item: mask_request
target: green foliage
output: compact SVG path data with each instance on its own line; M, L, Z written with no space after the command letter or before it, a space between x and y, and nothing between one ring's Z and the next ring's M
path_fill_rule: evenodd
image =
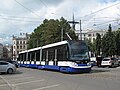
M87 39L85 40L87 45L88 45L89 51L94 52L95 52L95 43L93 43L89 40Z
M120 29L119 29L113 34L115 34L115 38L116 46L116 55L120 56Z
M102 52L102 55L105 56L114 56L115 55L120 56L120 28L116 31L114 31L113 33L112 28L110 23L108 30L108 32L102 37L101 38L100 34L97 34L96 40L92 41L94 42L92 43L88 40L86 38L86 42L88 45L89 49L91 52L96 54L97 56L101 54L99 53Z
M61 31L63 28L63 40L68 40L68 37L66 35L66 31L72 38L73 39L77 39L77 38L74 31L72 30L71 29L71 28L68 22L63 17L62 16L60 20L56 19L58 20L51 19L49 20L45 19L43 22L43 24L42 24L35 29L34 30L34 31L30 37L30 40L28 42L28 47L29 49L32 48L39 46L42 46L48 44L57 42L61 41Z
M111 56L116 54L116 49L115 36L113 32L112 31L111 25L109 25L109 27L108 31L104 37L102 39L102 52L104 56Z
M95 51L97 56L100 55L101 49L101 36L98 32L97 35L95 42Z

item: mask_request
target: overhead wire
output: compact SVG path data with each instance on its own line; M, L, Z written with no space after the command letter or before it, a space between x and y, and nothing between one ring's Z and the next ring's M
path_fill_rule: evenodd
M104 8L98 10L89 14L85 15L81 17L80 16L80 21L82 18L82 21L90 21L92 20L84 20L84 17L86 19L86 17L91 16L93 17L89 19L93 19L94 18L93 23L96 21L94 17L92 15L93 15L99 12L112 7L120 4L120 2L118 2L116 3L111 5ZM75 19L76 20L79 18ZM114 20L113 19L113 21L114 21ZM106 22L105 21L105 23L106 23ZM101 25L102 25L102 24L101 23Z
M40 16L30 9L26 7L18 1L16 0L14 0L14 1L24 8L38 17L40 17Z
M48 8L47 4L46 4L41 0L39 0L44 6Z
M92 25L89 27L86 28L91 28L100 26L104 24L104 25L107 24L114 22L113 23L116 21L120 21L120 17L119 19L112 20L105 22L99 24L93 25Z
M36 21L36 23L41 21L36 20L38 21L34 20L35 21L31 20L26 20L14 18L4 17L0 17L0 19L2 19L14 21L18 21L25 22L29 22L33 23L34 22L35 23Z
M117 3L109 6L108 6L104 8L98 10L89 14L85 15L79 18L83 18L94 14L104 10L110 8L119 4L120 4L120 2Z
M15 18L20 19L24 19L22 18L27 19L34 19L32 20L36 19L39 20L37 19L41 19L39 18L27 17L15 16L8 16L8 15L5 17ZM0 14L0 16L3 16L5 14Z
M24 31L22 29L17 27L14 23L10 22L8 19L4 19L4 20L9 22L11 25L15 27L21 31ZM3 17L4 17L4 16L3 15Z

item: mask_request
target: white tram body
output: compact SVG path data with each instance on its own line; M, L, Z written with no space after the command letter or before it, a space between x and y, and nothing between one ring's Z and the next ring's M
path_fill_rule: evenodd
M63 72L77 72L75 73L82 72L90 72L91 70L91 65L89 64L89 60L90 61L88 48L84 41L82 41L78 40L78 41L71 40L69 41L63 41L47 45L40 47L35 48L20 52L19 53L18 64L19 62L20 66L28 67L32 68L45 69L50 69L57 70Z

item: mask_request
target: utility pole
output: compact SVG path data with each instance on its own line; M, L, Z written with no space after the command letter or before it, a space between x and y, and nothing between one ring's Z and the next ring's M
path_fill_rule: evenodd
M82 40L82 30L81 23L81 19L79 23L80 25L80 40Z
M72 19L74 20L70 21L67 22L72 24L72 29L75 30L75 25L80 23L78 22L76 22L74 18L74 12L73 14L73 18Z

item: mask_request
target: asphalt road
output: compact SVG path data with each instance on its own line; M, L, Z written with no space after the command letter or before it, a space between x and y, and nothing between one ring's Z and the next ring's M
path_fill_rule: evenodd
M67 74L54 71L41 70L26 68L19 68L16 73L10 75L6 74L4 74L0 75L0 90L120 90L120 67L114 68L98 68L94 67L91 73L73 74Z

